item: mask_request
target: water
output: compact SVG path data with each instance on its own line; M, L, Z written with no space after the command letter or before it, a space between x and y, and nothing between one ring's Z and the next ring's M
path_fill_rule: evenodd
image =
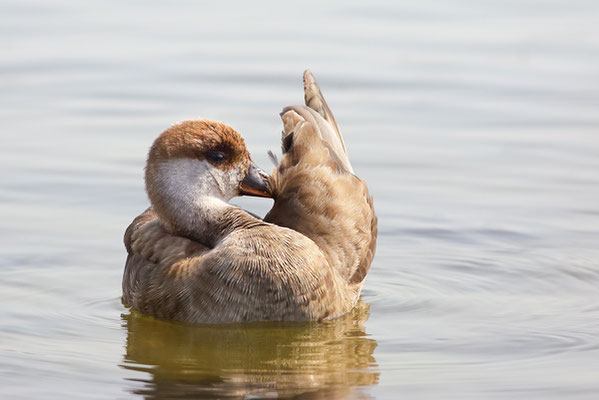
M462 0L451 2L255 3L4 1L0 4L0 117L2 121L0 159L0 397L9 399L200 398L476 398L503 399L596 398L599 388L599 7L594 1L520 1L486 2ZM320 324L258 324L227 326L191 326L159 321L130 312L120 304L120 281L125 259L122 237L126 225L147 206L142 177L145 154L155 136L175 121L200 116L225 121L242 133L257 164L268 167L267 149L278 149L281 107L302 101L301 72L308 66L316 75L343 131L355 171L369 183L379 218L379 247L358 309L340 319ZM262 199L240 199L235 202L263 215L272 203Z

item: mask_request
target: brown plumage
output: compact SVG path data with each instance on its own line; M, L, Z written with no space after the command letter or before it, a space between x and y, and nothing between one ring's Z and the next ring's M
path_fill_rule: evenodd
M141 312L168 319L191 322L238 322L262 320L318 320L339 315L350 310L356 302L374 255L377 231L377 220L366 184L354 175L340 131L311 73L307 70L304 75L305 106L286 107L283 111L283 157L267 183L275 204L263 221L225 202L235 195L263 193L258 174L250 181L246 175L253 167L242 137L230 127L210 121L188 121L174 126L160 136L150 150L146 172L146 187L153 206L136 218L126 231L125 240L128 255L123 281L123 297L125 302Z

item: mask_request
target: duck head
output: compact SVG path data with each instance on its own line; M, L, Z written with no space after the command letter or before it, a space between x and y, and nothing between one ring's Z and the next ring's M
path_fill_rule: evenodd
M166 130L155 140L149 152L145 173L146 190L149 198L164 227L171 232L195 237L194 231L201 228L197 227L215 216L231 198L241 195L248 195L270 197L268 179L268 175L253 163L244 141L240 134L230 127L218 122L206 120L191 120L179 123Z

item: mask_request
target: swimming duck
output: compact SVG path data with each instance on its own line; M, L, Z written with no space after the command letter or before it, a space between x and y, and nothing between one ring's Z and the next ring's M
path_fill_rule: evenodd
M321 320L338 316L352 309L356 303L375 252L377 223L372 200L364 181L355 176L338 126L312 74L305 70L304 77L305 106L290 106L283 109L282 158L270 177L254 165L240 134L226 124L205 120L184 121L169 128L156 139L149 152L145 173L146 190L152 206L136 218L126 230L124 241L128 253L122 285L124 302L140 312L171 320L202 323L244 322L266 320L290 321ZM275 204L263 220L227 202L237 195L272 196Z

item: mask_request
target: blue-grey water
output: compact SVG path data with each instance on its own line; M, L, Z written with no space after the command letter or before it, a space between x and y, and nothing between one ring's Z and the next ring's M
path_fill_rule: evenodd
M0 4L0 317L0 397L8 399L317 398L596 399L599 392L599 3L589 0L333 2L156 2L3 0ZM266 150L279 148L280 108L302 101L301 73L306 68L313 70L341 127L356 174L368 181L379 219L378 249L358 309L338 320L317 324L269 324L194 326L160 321L131 312L120 303L120 282L126 254L121 240L125 228L148 204L142 184L146 151L158 133L179 120L201 117L225 121L243 134L257 164L270 168ZM234 202L263 215L270 207L270 200L240 199Z

